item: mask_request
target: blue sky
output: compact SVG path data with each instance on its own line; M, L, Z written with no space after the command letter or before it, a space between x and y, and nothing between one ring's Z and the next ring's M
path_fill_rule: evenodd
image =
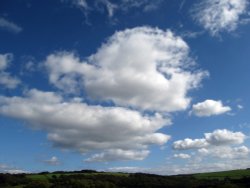
M13 173L64 170L92 169L109 171L146 172L161 174L173 174L246 168L250 167L250 152L249 85L250 33L249 0L243 0L129 0L66 0L44 1L17 0L15 1L1 1L0 6L0 140L0 172L9 172Z

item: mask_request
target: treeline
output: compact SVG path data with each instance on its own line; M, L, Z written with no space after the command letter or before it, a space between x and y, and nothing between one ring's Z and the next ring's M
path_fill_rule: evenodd
M228 187L232 188L237 187L250 187L250 177L243 177L239 179L231 179L227 177L223 179L198 179L191 175L175 176L163 176L147 174L140 173L130 174L127 176L112 175L103 173L99 173L97 174L93 173L93 175L75 174L66 175L64 174L58 175L55 174L50 176L46 179L37 179L39 180L30 179L28 175L22 174L16 175L4 174L0 174L0 188L8 188L17 186L25 188L177 188L175 187L184 188L205 188L209 187L218 188L224 188Z
M46 174L44 175L49 174L77 174L84 173L88 174L95 173L106 173L104 172L99 172L95 170L91 170L87 169L86 170L72 171L58 171L50 172L46 171L38 173L38 174L42 175Z

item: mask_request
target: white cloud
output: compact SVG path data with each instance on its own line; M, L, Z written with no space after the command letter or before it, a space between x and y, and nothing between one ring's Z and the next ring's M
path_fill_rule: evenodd
M144 11L146 12L150 11L155 10L160 7L160 6L163 1L161 0L153 0L155 1L147 0L121 0L121 4L120 8L125 11L127 11L133 8L139 8Z
M84 153L88 152L94 155L85 160L89 162L99 161L122 160L141 160L149 155L149 145L156 145L163 146L171 137L158 131L171 123L168 112L184 110L189 106L191 98L187 94L192 89L198 88L201 80L208 73L198 70L194 70L194 63L189 56L189 47L181 38L176 36L170 31L164 31L156 28L140 27L117 32L93 54L83 61L73 53L61 52L49 55L44 63L48 71L50 83L65 93L60 95L55 92L46 92L33 89L26 92L23 97L8 97L0 96L0 114L25 121L33 128L48 131L48 138L54 146ZM114 106L101 106L102 102L112 101ZM90 105L85 101L93 101L96 105ZM87 95L81 99L82 91Z
M198 150L198 151L201 155L206 156L210 156L218 158L231 159L245 158L248 157L249 153L249 148L248 148L245 146L236 147L222 146L218 146L220 147L204 148Z
M202 117L206 117L214 115L218 115L231 111L231 108L228 106L223 106L222 102L221 101L209 100L205 100L205 101L195 104L192 107L192 111L190 112L197 116Z
M59 159L55 156L51 157L50 159L42 161L45 163L49 165L59 165L60 163Z
M16 87L20 82L20 80L10 75L11 74L5 71L8 67L13 58L13 55L8 53L6 54L0 54L0 85L2 85L6 87L7 88L12 89L16 88Z
M4 173L17 174L24 173L28 173L28 172L14 167L9 165L4 164L0 164L0 173Z
M219 146L237 144L242 144L246 138L246 134L245 136L242 132L232 132L228 130L224 129L220 130L219 128L211 133L206 133L204 134L204 138L198 139L194 139L194 140L187 138L183 140L179 140L174 142L173 145L173 149L179 150L194 149L202 148Z
M115 161L120 160L118 161L135 160L142 160L147 157L150 152L147 150L135 151L137 150L126 150L116 149L112 149L101 153L95 154L89 158L84 161L87 162L100 162Z
M129 13L131 9L135 9L138 11L148 12L153 11L159 8L164 1L162 0L153 0L155 1L147 0L119 0L115 1L107 0L94 0L92 4L87 2L87 0L71 0L73 1L66 0L62 0L62 2L70 2L76 7L84 11L85 16L87 17L89 13L96 11L98 11L102 13L104 12L104 9L106 9L105 14L106 12L109 18L113 18L114 17L116 12Z
M194 17L205 29L209 31L212 36L215 36L224 31L230 32L236 29L241 22L242 22L241 17L243 14L247 13L248 1L246 0L202 0L200 3L196 4L195 8L194 9Z
M74 0L72 1L73 3L74 4L80 8L82 8L86 10L90 9L89 8L88 4L86 0Z
M107 11L109 18L112 18L113 17L115 12L119 7L117 4L112 3L108 0L99 0L98 2L104 5Z
M189 51L189 47L181 38L176 36L170 31L164 31L159 29L147 27L137 27L139 28L129 29L115 33L107 42L103 44L99 50L84 61L80 61L80 59L73 54L64 52L49 55L46 60L45 64L49 72L49 79L52 84L66 92L76 93L80 89L85 89L90 98L95 100L112 101L118 105L123 106L130 106L144 110L152 110L169 112L181 110L185 110L189 105L191 98L187 96L188 91L198 87L203 77L207 76L207 72L197 71L196 72L189 70L193 63L188 55Z
M112 167L107 169L106 171L113 172L123 172L130 173L143 172L147 169L146 168L138 167L129 166L126 166L122 167Z
M232 132L228 130L224 129L221 130L219 129L211 133L205 133L205 138L208 143L212 145L222 145L235 144L239 144L243 143L246 138L246 136L241 132Z
M174 154L174 158L187 159L191 158L192 157L188 154L181 153L179 154Z
M180 150L193 149L198 148L202 148L207 146L208 144L206 140L204 139L195 139L193 140L189 138L185 138L187 139L175 141L173 144L173 149Z
M120 167L112 167L107 169L106 171L117 172L117 171L122 172L126 172L130 173L137 172L149 173L165 175L187 174L197 173L222 171L240 169L244 169L249 166L250 166L250 160L247 158L235 159L227 160L219 158L218 157L216 161L204 162L203 163L197 162L188 161L188 163L184 164L172 164L165 163L167 164L161 164L161 166L155 166L150 168L146 168L133 166L129 167L130 166Z
M140 112L124 108L116 107L103 107L98 105L94 106L90 106L85 103L81 102L77 99L73 99L69 101L65 101L62 97L52 92L44 92L33 89L27 92L24 97L0 97L0 114L11 117L23 120L29 123L33 128L46 130L48 133L48 139L53 142L54 146L77 151L82 153L87 152L105 151L113 149L116 151L123 150L125 155L122 159L127 158L130 150L140 151L143 150L147 150L148 146L153 144L162 145L166 143L171 137L162 133L157 133L158 130L172 122L168 119L163 117L157 113L151 116L143 115Z
M23 29L19 26L16 24L10 21L5 19L6 18L0 18L0 29L8 30L9 31L14 33L18 33L22 31Z

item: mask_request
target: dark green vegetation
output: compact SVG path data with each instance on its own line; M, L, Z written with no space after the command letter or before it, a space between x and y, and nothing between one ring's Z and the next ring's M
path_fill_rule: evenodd
M214 188L220 188L227 187L231 188L238 187L250 187L250 170L238 170L221 172L207 173L188 175L164 176L155 175L151 174L137 173L132 174L122 173L118 173L98 172L90 170L86 170L70 172L62 172L58 171L53 173L45 172L37 174L20 174L16 175L6 174L0 174L0 188L166 188L173 188L177 187L186 188L192 187L203 188L209 187Z
M197 178L202 179L224 179L226 177L230 177L232 179L239 179L243 177L250 177L250 169L246 169L248 170L239 170L225 171L219 172L203 173L193 175Z

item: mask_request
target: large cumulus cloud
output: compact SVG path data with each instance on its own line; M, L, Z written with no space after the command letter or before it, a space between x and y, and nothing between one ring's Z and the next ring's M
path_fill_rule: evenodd
M49 55L45 63L49 73L50 82L60 89L70 92L74 92L79 91L79 88L84 88L90 98L97 100L111 100L116 104L122 106L130 106L144 110L150 110L170 112L181 110L185 110L189 105L191 98L187 96L188 91L198 87L200 82L207 72L189 70L194 64L189 55L189 47L181 38L176 36L170 31L164 31L147 27L140 27L115 33L108 41L101 46L96 53L87 58L86 61L82 61L72 53L67 53L63 52Z
M48 131L48 138L54 146L79 152L94 154L84 161L88 162L116 160L143 160L150 152L149 145L164 145L171 137L161 132L163 127L172 123L168 112L184 110L189 106L191 99L188 95L189 91L198 87L202 79L208 73L203 71L194 69L195 63L189 56L189 47L181 38L176 36L172 32L149 27L139 27L118 32L112 36L93 54L83 59L70 52L59 52L48 55L44 63L47 71L50 83L55 86L56 91L42 91L35 89L31 89L25 92L23 96L0 97L0 114L26 121L33 128L42 129Z

